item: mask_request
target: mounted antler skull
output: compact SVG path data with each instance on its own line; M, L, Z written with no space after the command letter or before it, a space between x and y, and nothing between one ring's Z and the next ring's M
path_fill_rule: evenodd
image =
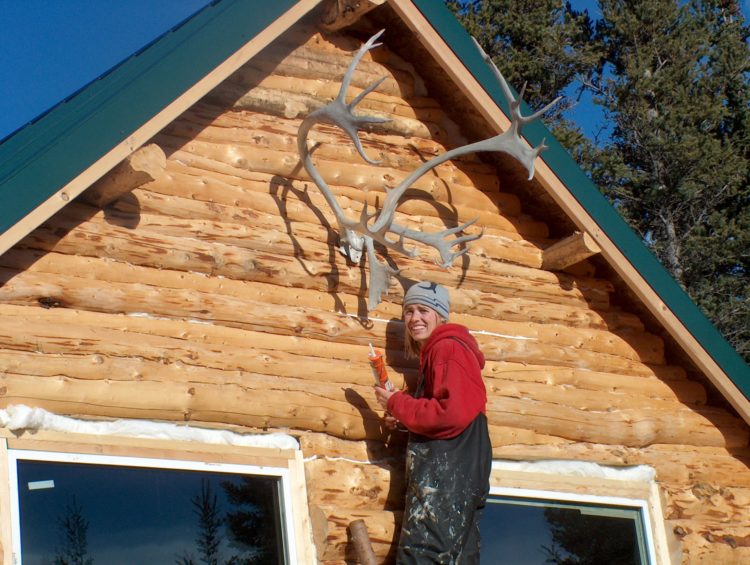
M387 249L415 258L418 254L417 247L406 245L406 240L422 243L435 248L440 254L442 267L447 268L468 250L465 244L481 237L483 233L455 236L474 223L475 219L458 226L437 232L429 233L409 229L394 222L395 213L401 198L417 179L445 161L471 152L498 151L511 155L525 167L531 180L534 173L534 160L545 147L544 143L532 148L523 143L520 134L523 126L537 119L553 105L558 99L530 116L522 116L520 111L521 101L516 99L506 81L489 57L477 46L494 73L509 104L511 117L511 127L505 132L489 139L450 150L424 163L394 188L385 187L386 195L382 207L370 214L366 199L359 218L347 217L331 190L314 165L308 146L308 134L316 123L325 123L338 126L350 137L361 157L370 164L379 164L366 155L357 132L364 125L389 121L383 118L354 114L353 109L384 81L385 76L372 84L347 104L346 95L353 73L365 53L381 44L375 42L385 30L381 30L362 46L350 64L345 74L337 98L324 107L312 112L303 120L298 131L298 148L304 167L322 193L337 219L341 252L353 263L360 263L362 252L366 251L370 269L368 309L373 310L381 300L382 294L387 291L391 277L399 272L377 258L374 241Z

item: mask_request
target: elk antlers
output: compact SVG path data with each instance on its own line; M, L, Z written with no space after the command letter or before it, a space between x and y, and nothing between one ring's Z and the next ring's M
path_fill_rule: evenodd
M346 95L353 74L363 55L381 44L376 42L384 30L380 30L362 46L350 64L345 74L337 97L327 105L310 113L300 125L297 138L298 148L304 167L322 193L335 216L339 227L340 251L353 262L359 263L364 250L367 254L370 270L368 309L375 308L388 288L390 278L399 272L377 258L374 241L388 249L414 258L419 254L416 246L407 246L406 239L434 247L440 254L442 268L447 268L459 257L468 251L466 244L481 237L483 233L453 237L474 223L476 219L455 227L432 233L411 230L394 222L395 213L401 198L417 179L443 162L464 154L483 151L500 151L515 157L529 171L529 180L534 176L534 160L545 147L544 142L535 147L526 146L520 136L522 127L538 118L559 100L558 99L530 116L523 116L520 111L521 101L516 99L506 81L489 57L477 46L499 82L503 93L509 103L512 126L504 133L485 140L450 150L424 163L394 188L386 188L386 196L381 208L370 214L366 199L359 218L353 219L346 215L331 190L314 165L308 146L309 132L316 123L326 123L340 127L351 139L361 157L370 164L379 164L367 156L358 137L358 131L363 125L390 121L383 118L354 114L353 110L365 97L382 83L385 77L374 82L347 104Z

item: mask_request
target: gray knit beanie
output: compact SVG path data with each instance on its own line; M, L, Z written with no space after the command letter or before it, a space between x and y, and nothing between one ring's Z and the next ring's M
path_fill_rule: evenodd
M447 290L439 284L426 281L413 284L407 291L404 297L403 304L404 308L412 304L420 304L425 305L433 309L443 318L447 320L449 316L450 308L450 299Z

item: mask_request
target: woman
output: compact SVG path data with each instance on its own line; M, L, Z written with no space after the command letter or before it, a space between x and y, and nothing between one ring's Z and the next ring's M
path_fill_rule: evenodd
M391 392L379 387L374 390L378 403L387 410L386 425L393 428L398 422L410 431L407 452L407 488L405 509L397 557L398 565L417 564L473 565L479 563L479 518L488 493L491 462L491 450L486 417L486 391L480 374L485 361L476 341L462 325L448 323L450 304L446 288L431 282L420 282L410 287L404 297L403 312L406 354L420 357L420 380L413 396L401 391Z

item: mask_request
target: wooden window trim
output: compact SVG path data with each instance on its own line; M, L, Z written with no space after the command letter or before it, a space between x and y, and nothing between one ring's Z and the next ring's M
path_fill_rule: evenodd
M645 526L650 561L657 565L670 565L674 562L673 555L681 555L678 548L669 542L662 505L662 495L656 481L605 478L596 476L569 475L562 473L512 470L493 468L490 480L490 495L507 495L512 491L521 496L555 499L570 501L592 502L604 504L625 505L642 508L644 512Z
M77 434L64 432L38 431L18 436L0 428L0 561L4 565L13 565L13 540L11 519L10 450L111 456L161 460L255 466L279 470L288 484L285 489L289 496L290 520L293 531L288 533L290 564L304 565L315 561L308 507L303 457L301 450L221 445L185 441L148 439L122 436Z

